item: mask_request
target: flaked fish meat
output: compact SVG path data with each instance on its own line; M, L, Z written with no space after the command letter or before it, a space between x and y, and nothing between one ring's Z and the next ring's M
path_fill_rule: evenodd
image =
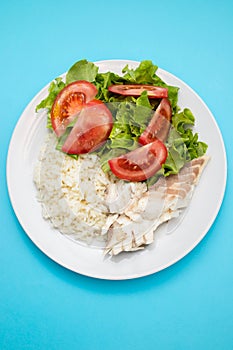
M146 183L139 182L137 183L129 183L121 181L108 185L106 193L106 204L109 209L109 221L110 225L107 226L107 241L105 250L105 254L116 255L124 251L133 251L141 249L154 242L155 232L158 227L165 222L178 217L189 204L195 188L210 157L204 156L193 160L186 164L177 175L171 175L168 177L160 177L158 181L153 186L148 189Z

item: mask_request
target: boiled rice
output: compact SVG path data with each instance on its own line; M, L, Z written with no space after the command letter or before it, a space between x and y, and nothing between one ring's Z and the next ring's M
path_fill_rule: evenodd
M74 159L67 155L56 150L56 138L53 133L49 132L41 149L38 160L34 170L34 180L37 190L37 198L42 206L42 214L45 220L49 220L54 227L64 234L70 235L74 238L80 240L89 241L94 238L103 237L105 240L106 231L105 227L107 222L108 214L108 209L104 200L106 187L111 181L109 177L101 169L98 157L93 154L79 156L78 160Z

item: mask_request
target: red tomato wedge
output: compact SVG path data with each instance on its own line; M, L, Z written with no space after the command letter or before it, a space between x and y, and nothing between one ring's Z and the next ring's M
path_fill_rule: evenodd
M157 140L147 145L140 147L135 150L125 154L117 158L114 158L108 161L111 171L119 178L125 180L132 181L136 182L145 180L151 177L161 168L162 164L166 161L167 155L167 150L164 144L161 141Z
M111 85L108 89L110 92L127 96L140 96L143 91L147 91L148 97L151 98L161 98L168 97L168 89L166 88L150 85L143 85L137 84L133 85L126 85L120 84L122 85Z
M77 121L74 126L66 140L62 148L62 151L69 154L83 154L91 152L99 148L107 139L111 132L113 125L113 118L111 113L104 103L98 100L93 100L84 106L79 115Z
M67 126L73 119L76 114L82 109L85 104L94 99L98 91L95 86L91 83L86 81L80 80L81 81L76 81L66 86L57 96L53 104L51 111L51 118L52 126L54 130L58 137L60 137L64 133Z
M171 107L169 100L167 98L163 98L160 103L155 112L147 128L146 129L139 138L139 143L145 145L154 141L158 139L163 142L165 142L167 138L169 131L171 123L172 110Z

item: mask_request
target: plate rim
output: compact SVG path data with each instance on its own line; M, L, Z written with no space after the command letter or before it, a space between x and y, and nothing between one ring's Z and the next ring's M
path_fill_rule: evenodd
M173 74L161 68L158 68L158 73L161 72L167 74L188 88L204 106L208 112L217 131L223 152L224 170L223 168L224 179L217 205L211 219L203 232L197 238L189 248L161 267L153 269L153 267L145 273L142 274L138 273L133 273L127 276L121 275L117 276L104 276L99 273L90 273L79 271L70 267L43 249L33 238L27 230L25 223L21 219L15 200L14 195L12 192L10 181L10 161L14 139L20 124L22 121L22 117L27 111L33 103L48 87L51 82L47 84L32 98L24 109L16 123L9 143L6 162L6 179L8 192L11 204L16 217L24 231L37 248L53 261L66 268L76 273L86 276L99 279L110 280L125 280L143 277L154 274L173 265L182 259L187 255L201 242L208 232L216 219L222 205L226 189L227 179L227 157L226 150L222 134L219 126L217 122L209 108L206 104L193 88L192 88L185 82ZM112 59L108 60L103 60L92 62L98 65L101 64L116 63L140 64L140 61L127 60L123 59ZM58 76L63 76L67 73L64 73Z

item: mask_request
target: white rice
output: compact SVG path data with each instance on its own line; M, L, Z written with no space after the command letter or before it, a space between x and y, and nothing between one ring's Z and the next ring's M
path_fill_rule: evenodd
M43 217L51 222L52 226L59 230L63 234L71 235L74 239L83 240L90 243L93 239L98 238L106 239L106 231L104 228L108 215L108 209L104 201L106 186L110 183L110 179L101 169L99 161L97 156L93 154L79 156L78 160L74 159L67 155L55 149L57 140L53 133L49 133L43 146L40 152L39 158L34 170L34 180L37 190L37 198L41 203Z

